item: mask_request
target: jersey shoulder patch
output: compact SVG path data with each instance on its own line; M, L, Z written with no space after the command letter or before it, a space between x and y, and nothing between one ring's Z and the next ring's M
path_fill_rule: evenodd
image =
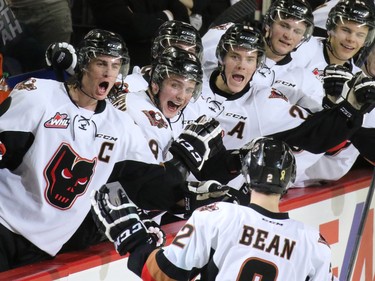
M16 85L14 88L18 90L28 90L26 91L36 90L37 88L35 84L36 83L36 79L34 78L30 78L17 84Z
M278 90L274 88L272 88L271 93L269 97L270 99L275 98L279 98L284 100L288 102L288 98L282 93Z

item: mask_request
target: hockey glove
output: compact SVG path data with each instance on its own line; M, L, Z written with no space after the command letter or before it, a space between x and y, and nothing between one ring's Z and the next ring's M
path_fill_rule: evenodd
M323 87L325 91L325 94L330 98L336 99L339 98L343 89L345 82L349 81L353 76L353 75L349 70L349 69L341 65L337 65L333 64L332 65L328 65L324 70L323 75Z
M363 113L368 113L374 108L375 104L375 78L366 77L363 72L359 72L354 75L352 79L344 84L343 90L341 94L341 99L337 101L340 101L344 99L348 101L353 107Z
M180 135L177 140L173 141L170 150L173 155L181 160L198 179L199 177L199 173L203 166L206 160L215 155L224 148L222 137L222 130L218 121L211 119L207 119L205 115L203 115L194 122L186 126L184 131Z
M75 72L75 68L77 64L77 57L76 52L73 46L65 42L59 43L54 43L50 45L47 49L45 54L45 58L47 65L59 70L64 70L72 76Z
M103 185L98 191L94 190L91 194L91 209L96 225L107 237L112 242L114 242L115 249L120 255L124 255L128 252L130 253L143 244L156 244L151 235L149 235L145 226L141 220L137 212L137 207L130 201L122 187L118 182Z
M209 181L197 182L192 181L187 183L184 188L185 195L184 200L185 213L191 213L196 209L205 205L207 205L215 202L222 201L227 197L232 197L227 194L231 187L225 185L221 185L218 181L210 180Z
M161 228L159 224L155 222L147 212L141 209L138 209L138 214L143 223L147 229L148 232L153 238L156 243L156 247L161 247L162 245L163 247L166 242L166 235L164 231Z

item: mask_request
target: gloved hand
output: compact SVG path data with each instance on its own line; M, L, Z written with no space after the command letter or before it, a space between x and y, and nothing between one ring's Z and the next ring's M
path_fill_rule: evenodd
M374 108L375 104L375 79L368 77L362 72L357 72L353 77L353 78L345 83L341 95L341 99L337 101L339 101L344 99L348 101L353 107L363 113L368 113Z
M131 253L139 246L145 243L156 246L156 242L148 232L147 229L139 217L136 206L130 201L122 187L118 182L103 185L99 190L94 190L91 194L91 209L94 220L99 230L101 230L114 245L116 250L120 255L124 255L128 252Z
M199 177L199 172L202 168L206 160L213 156L223 149L224 149L222 138L222 130L218 121L212 118L208 119L203 115L194 122L186 126L185 129L176 140L172 142L170 149L169 149L173 156L179 158L198 179Z
M323 75L323 87L325 91L326 96L333 102L335 102L340 96L342 92L344 84L351 79L352 79L353 75L348 68L344 67L345 66L332 64L327 66L324 70Z
M138 209L138 214L141 220L147 229L148 233L152 236L156 244L156 247L160 247L166 244L166 236L165 232L161 229L160 225L153 220L149 215L147 211L140 209Z
M64 70L72 76L75 72L75 68L77 64L77 57L76 52L73 46L68 43L64 42L50 44L45 53L45 58L47 65L59 70Z
M191 213L196 209L205 205L220 201L222 201L227 197L232 197L228 193L231 187L223 185L218 182L213 180L208 181L198 182L192 181L188 182L184 187L185 197L184 196L185 213Z

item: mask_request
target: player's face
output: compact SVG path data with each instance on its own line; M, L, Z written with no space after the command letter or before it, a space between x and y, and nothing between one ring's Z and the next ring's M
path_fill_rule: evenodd
M295 49L301 42L304 38L304 35L306 31L306 25L304 21L288 18L290 19L283 19L277 18L273 23L270 29L268 34L272 48L277 54L287 55Z
M218 87L231 94L237 93L244 89L249 82L253 75L257 67L257 60L258 52L253 50L249 51L248 49L237 46L232 47L234 48L229 48L228 52L224 58L223 63L225 67L226 84Z
M368 26L362 25L357 24L359 23L343 20L345 21L337 23L336 28L329 32L329 38L332 49L332 53L335 58L342 61L346 61L352 58L364 45L368 32Z
M121 58L116 58L109 56L101 55L91 59L83 73L82 84L82 88L86 93L92 97L97 100L104 100L113 86L119 73L121 66Z
M190 101L195 90L196 82L191 80L188 80L183 77L175 75L172 75L163 81L161 87L159 91L159 97L160 109L166 118L172 118L178 114Z

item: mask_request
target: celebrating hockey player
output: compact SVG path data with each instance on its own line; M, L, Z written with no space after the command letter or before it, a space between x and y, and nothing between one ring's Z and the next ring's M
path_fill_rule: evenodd
M116 249L121 256L130 253L128 268L134 272L144 280L193 280L200 272L205 280L255 280L260 276L267 280L286 280L290 281L305 280L333 281L331 266L331 249L317 229L289 218L288 213L280 212L279 207L280 198L286 193L295 175L295 161L292 151L285 143L269 138L260 138L252 141L242 160L242 172L248 186L251 190L251 200L249 206L241 206L224 202L216 203L197 209L177 234L170 245L159 248L160 236L148 233L143 223L137 215L135 206L120 187L112 196L106 186L92 193L92 211L99 227L115 245Z
M107 94L118 89L113 87L119 73L126 75L129 62L128 50L119 35L107 31L94 29L85 36L78 50L78 69L66 84L51 80L31 78L18 84L1 106L0 111L0 244L0 271L50 258L61 252L83 248L101 239L90 213L90 192L98 189L109 180L113 181L120 180L132 198L140 207L165 210L177 206L188 211L205 204L205 200L194 201L198 198L217 200L228 191L215 181L191 185L184 182L181 170L199 172L206 160L222 149L221 130L217 121L202 117L187 128L172 144L174 158L162 166L155 160L141 131L128 114L115 108L106 100Z

